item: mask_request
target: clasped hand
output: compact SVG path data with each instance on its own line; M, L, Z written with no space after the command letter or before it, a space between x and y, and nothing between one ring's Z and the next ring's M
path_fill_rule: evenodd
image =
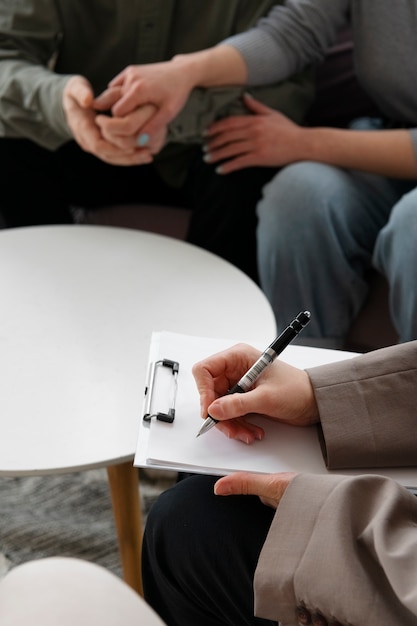
M81 76L73 76L66 85L63 96L63 106L69 126L75 139L84 150L111 164L122 165L135 165L150 163L166 142L168 125L184 106L193 87L192 80L174 61L145 65L129 66L113 79L106 90L96 98L88 81ZM219 163L218 173L225 174L244 168L255 166L281 166L303 158L304 130L282 114L245 95L245 105L252 115L234 116L217 121L207 130L205 160L211 163Z
M154 104L146 103L135 107L122 115L114 115L113 110L123 100L124 92L122 86L112 85L95 99L92 88L86 79L80 76L74 76L67 82L63 95L63 106L67 121L75 140L83 150L93 154L105 162L116 165L139 165L152 162L153 156L165 145L167 126L161 126L153 133L152 142L145 142L143 146L138 140L146 123L156 115L158 109ZM113 115L108 115L109 110Z

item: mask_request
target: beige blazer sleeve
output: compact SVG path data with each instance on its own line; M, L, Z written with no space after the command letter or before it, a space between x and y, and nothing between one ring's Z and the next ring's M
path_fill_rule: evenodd
M367 626L417 626L417 498L391 479L373 475L354 477L348 476L298 475L289 486L279 506L261 554L255 576L255 611L258 616L280 622L281 626L294 626L311 623L305 618L319 616L328 621L314 623Z
M289 486L279 506L261 554L255 576L255 606L257 616L278 621L283 626L306 624L316 615L333 625L400 626L417 625L417 498L396 482L381 476L306 475L300 474ZM307 370L316 394L322 425L324 448L328 467L334 469L386 466L417 465L417 341L375 351L346 361Z
M323 450L328 469L406 466L417 466L417 340L374 351L349 360L313 368L307 370L313 385L319 409L323 438Z

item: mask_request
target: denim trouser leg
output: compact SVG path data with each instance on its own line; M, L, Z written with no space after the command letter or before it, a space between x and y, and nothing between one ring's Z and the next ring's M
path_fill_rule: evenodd
M264 187L262 200L258 203L258 259L261 285L273 307L279 329L283 329L300 310L307 309L312 313L311 322L300 336L299 343L341 348L353 320L360 310L368 291L367 274L372 265L372 254L379 233L388 221L392 208L404 193L402 181L391 181L385 178L356 171L349 171L319 163L302 162L285 167Z
M373 261L375 267L387 277L390 287L390 308L393 321L401 342L409 341L417 339L417 188L415 188L400 199L393 209L388 222L378 235L375 247Z

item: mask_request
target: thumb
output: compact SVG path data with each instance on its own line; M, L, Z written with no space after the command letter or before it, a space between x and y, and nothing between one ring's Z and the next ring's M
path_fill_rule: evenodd
M110 87L103 92L94 99L94 109L102 111L109 111L120 98L121 96L121 89L117 87Z
M249 110L256 114L263 114L263 115L271 113L271 108L265 105L259 101L254 98L251 94L245 92L244 97L244 102Z
M246 472L239 472L223 477L216 482L214 488L214 493L219 496L238 495L257 495L264 504L273 508L277 508L286 489L296 475L296 472L286 472L274 474L257 474Z
M232 393L218 398L211 403L208 408L208 412L211 417L220 421L244 416L253 413L265 413L262 409L264 403L264 393L259 386L245 393Z
M80 76L75 76L67 83L67 93L79 106L83 108L87 108L91 107L94 99L93 91L89 82L84 77Z
M263 474L255 474L247 472L237 472L221 478L215 484L214 489L215 495L261 495L267 487L267 480L269 480L269 475Z

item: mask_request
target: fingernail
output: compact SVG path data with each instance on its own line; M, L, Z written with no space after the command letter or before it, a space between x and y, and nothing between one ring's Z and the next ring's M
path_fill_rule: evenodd
M215 483L214 488L214 494L217 495L230 495L232 492L230 488L226 487L226 488L222 485L218 486L217 483Z
M203 157L203 161L207 163L210 163L212 159L211 155L209 153L205 153Z
M143 134L141 134L137 139L137 145L141 147L143 147L147 145L149 141L149 135L145 133Z
M222 174L224 173L223 168L222 166L218 166L215 170L216 173L218 174Z

